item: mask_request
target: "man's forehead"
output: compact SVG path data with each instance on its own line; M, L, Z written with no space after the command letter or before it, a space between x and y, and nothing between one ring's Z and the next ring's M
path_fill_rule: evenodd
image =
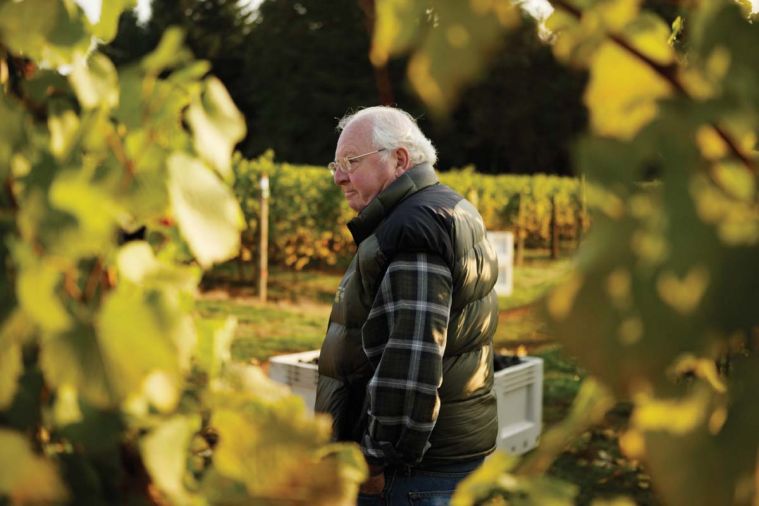
M338 140L337 147L337 152L341 149L349 149L353 147L363 147L371 145L371 136L372 132L370 123L365 120L359 119L348 124L342 132Z

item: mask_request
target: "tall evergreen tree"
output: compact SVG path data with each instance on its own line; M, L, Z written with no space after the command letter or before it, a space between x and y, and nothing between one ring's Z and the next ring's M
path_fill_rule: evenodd
M582 93L587 77L586 73L573 71L557 63L549 46L538 37L534 21L526 16L521 28L505 36L501 47L490 60L484 78L464 92L450 119L434 125L432 135L440 147L441 167L446 168L474 164L479 171L491 173L533 173L538 172L567 174L569 170L569 150L575 134L582 130L588 118L582 99Z
M212 72L223 81L233 98L238 98L241 92L247 46L252 29L254 14L238 0L152 0L152 14L147 27L148 37L155 45L168 26L176 25L184 29L187 44L197 58L208 60L212 66Z
M253 155L272 147L279 158L298 163L325 163L333 157L336 138L335 119L356 107L376 104L380 101L368 56L369 36L362 11L356 0L301 0L294 2L287 0L265 0L260 6L245 65L248 90L241 104L242 110L249 111L249 136L245 144L245 154Z
M378 74L368 60L373 0L264 0L256 12L251 12L236 0L153 0L151 21L143 28L131 14L122 16L120 34L108 50L117 62L132 60L152 48L169 25L178 25L185 29L188 45L198 58L208 59L248 121L248 135L240 147L249 158L273 147L279 159L297 163L325 163L333 157L336 138L335 119L358 107L390 101L412 113L439 148L440 169L473 163L485 172L567 172L569 145L573 135L584 124L585 114L580 95L585 77L556 64L549 47L537 37L534 24L527 19L522 29L504 38L503 48L492 58L484 79L466 91L448 121L429 117L420 101L410 93L405 80L405 59L392 60L387 68Z

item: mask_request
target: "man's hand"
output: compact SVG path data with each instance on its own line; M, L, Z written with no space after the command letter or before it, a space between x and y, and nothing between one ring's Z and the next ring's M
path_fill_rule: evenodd
M374 476L370 476L366 481L361 484L360 489L360 493L370 495L379 495L383 492L385 484L385 479L384 474L382 472Z

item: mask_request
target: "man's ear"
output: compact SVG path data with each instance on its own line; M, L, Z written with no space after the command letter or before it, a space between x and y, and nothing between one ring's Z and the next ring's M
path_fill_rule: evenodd
M407 149L403 147L395 149L395 172L397 177L404 173L411 168L411 164L410 155Z

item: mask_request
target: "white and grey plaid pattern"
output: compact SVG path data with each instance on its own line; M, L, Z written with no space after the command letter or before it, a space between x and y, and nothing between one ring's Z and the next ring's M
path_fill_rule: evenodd
M383 464L412 465L420 461L429 446L428 439L434 427L439 407L438 389L442 382L442 359L446 343L447 328L451 304L452 277L449 268L439 256L424 253L398 254L387 269L362 332L364 350L375 370L367 388L369 399L368 424L361 443L362 449L370 463Z

